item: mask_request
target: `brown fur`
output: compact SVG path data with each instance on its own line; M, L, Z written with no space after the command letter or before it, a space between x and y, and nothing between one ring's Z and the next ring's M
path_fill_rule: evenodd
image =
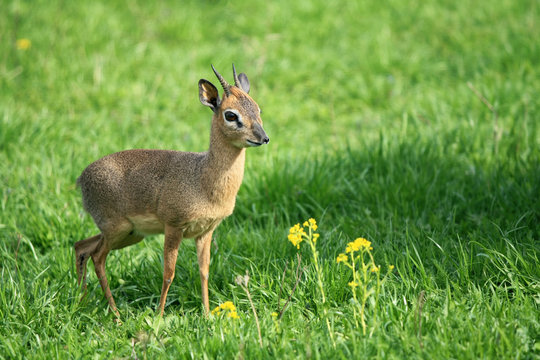
M91 215L100 231L98 235L79 241L75 245L78 280L86 290L86 263L91 256L95 266L95 271L112 311L120 316L109 288L105 273L105 259L111 250L123 248L141 241L146 234L165 233L163 286L158 310L163 314L167 293L173 278L179 245L183 238L195 238L202 285L202 299L205 310L209 312L208 289L208 273L212 233L222 220L233 212L236 196L243 179L245 156L245 147L261 145L270 141L263 129L258 104L241 88L245 83L227 87L230 96L225 95L220 101L217 89L207 80L199 80L200 101L214 111L211 128L210 145L208 152L198 153L158 150L128 150L106 156L89 165L82 173L78 180L82 193L84 207ZM224 120L224 114L228 109L240 115L241 123Z

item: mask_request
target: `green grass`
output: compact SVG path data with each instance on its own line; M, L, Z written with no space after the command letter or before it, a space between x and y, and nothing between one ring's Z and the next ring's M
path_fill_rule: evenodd
M540 359L540 108L540 42L540 10L537 1L426 1L415 4L398 1L306 1L235 1L135 2L1 1L0 34L0 358L313 358ZM234 323L203 317L194 243L187 239L181 248L163 323L155 316L162 280L162 237L157 236L109 256L106 268L124 325L116 326L90 264L89 295L79 304L72 245L98 231L84 211L74 182L86 165L104 155L129 148L160 148L196 151L207 149L211 114L197 99L197 82L201 77L215 82L210 63L231 80L230 63L250 76L253 96L261 106L270 145L248 151L245 177L234 214L216 230L210 270L211 307L231 299L242 318ZM379 321L370 337L354 325L348 270L335 261L347 243L360 235L373 242L375 258L383 266L394 264L396 268L383 289L377 310ZM321 235L318 245L336 348L332 346L321 307L314 268L305 249L301 250L305 272L277 329L270 314L279 309L278 298L283 283L282 302L294 284L295 248L286 240L289 227L312 216L317 219ZM250 289L261 323L264 349L259 349L256 327L247 297L233 279L249 270ZM16 49L16 39L31 39L29 50ZM425 293L425 303L419 307L420 292Z

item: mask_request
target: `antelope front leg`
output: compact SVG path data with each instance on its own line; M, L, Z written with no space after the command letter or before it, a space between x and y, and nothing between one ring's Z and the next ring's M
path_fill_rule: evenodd
M197 254L199 266L200 275L201 279L201 288L202 300L205 310L205 314L208 315L209 311L208 284L209 271L210 257L210 249L212 238L212 230L198 238L196 242L197 250Z
M171 283L174 277L179 245L182 239L182 231L176 228L166 226L165 230L164 253L164 264L163 281L159 309L161 317L163 315L167 294Z

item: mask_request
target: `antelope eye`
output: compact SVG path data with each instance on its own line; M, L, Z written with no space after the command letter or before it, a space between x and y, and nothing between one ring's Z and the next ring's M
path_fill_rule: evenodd
M230 111L226 111L224 115L225 115L225 119L230 122L239 120L238 119L238 115Z

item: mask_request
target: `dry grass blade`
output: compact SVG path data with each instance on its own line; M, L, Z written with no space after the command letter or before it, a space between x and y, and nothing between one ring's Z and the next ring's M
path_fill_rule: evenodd
M236 278L236 283L241 286L244 291L245 291L251 306L254 316L257 328L258 334L258 338L259 344L262 349L263 346L260 325L257 313L252 300L251 295L248 288L249 279L249 275L247 271L246 270L246 275L242 276L238 275Z

